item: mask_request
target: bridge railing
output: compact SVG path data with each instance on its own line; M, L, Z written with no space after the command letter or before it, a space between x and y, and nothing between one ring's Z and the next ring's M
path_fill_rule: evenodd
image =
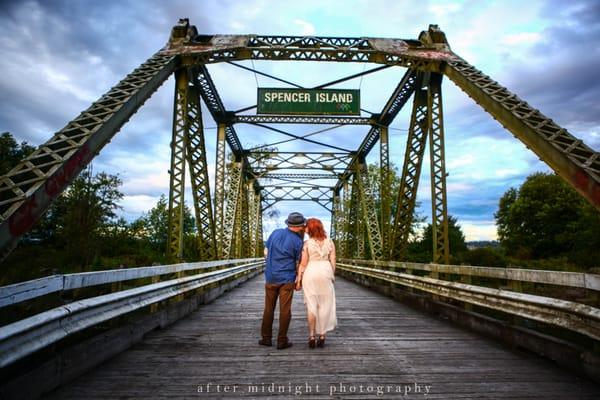
M260 272L264 265L264 259L260 258L203 262L112 270L51 276L46 278L0 287L0 307L12 306L18 303L34 300L55 293L94 286L126 282L143 282L145 278L150 278L152 283L142 284L132 288L113 291L109 293L76 300L5 325L0 328L0 368L3 368L40 350L87 329L144 308L150 307L150 312L155 312L158 305L166 300L182 300L187 294L200 292L207 289L212 289ZM158 281L158 278L167 276L167 280ZM173 273L176 277L170 280Z
M468 266L463 266L363 260L352 260L342 259L337 267L346 272L398 285L470 305L492 310L558 327L586 336L594 340L600 340L600 309L577 302L515 291L515 285L508 286L511 290L505 288L495 288L465 283L463 278L481 277L506 281L527 282L579 288L596 291L600 290L600 276L592 274L568 272ZM417 276L414 271L426 271L430 276ZM453 277L461 280L461 282L449 280ZM440 279L440 274L447 274L444 279Z
M564 367L588 376L600 383L600 310L597 306L600 287L600 276L587 273L465 266L345 259L338 261L336 273L354 281L469 329L502 341L513 347L527 349L551 360Z
M424 275L443 280L454 280L458 278L461 282L470 284L474 282L473 278L482 278L475 281L478 285L506 289L519 292L528 292L532 294L552 293L550 297L556 297L568 300L578 297L578 301L597 305L600 288L600 275L588 273L541 270L517 268L505 268L459 265L442 265L444 264L364 260L344 259L341 262L357 265L368 266L390 271L403 272L414 275ZM568 293L564 291L548 290L557 287L576 289L574 293Z

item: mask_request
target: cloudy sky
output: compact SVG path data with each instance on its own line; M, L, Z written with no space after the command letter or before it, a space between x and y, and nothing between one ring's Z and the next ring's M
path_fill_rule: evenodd
M20 141L41 144L167 42L171 27L182 17L188 17L201 33L212 33L413 38L434 22L444 31L454 51L564 127L595 150L600 150L600 1L398 1L312 1L293 2L260 0L226 1L168 1L78 0L0 1L0 132L9 131ZM495 239L494 213L501 195L511 186L519 186L530 173L549 170L546 165L446 79L443 84L449 212L457 217L469 240ZM93 161L94 170L120 174L124 182L123 216L131 221L152 207L161 194L168 194L169 142L171 133L173 81L171 77ZM246 61L242 64L306 86L314 86L374 67L361 64ZM255 103L257 87L281 86L277 82L226 64L208 66L227 109L235 110ZM405 71L401 68L392 68L341 84L338 88L361 89L362 107L371 112L379 112ZM392 124L390 144L392 160L401 167L411 106L407 106ZM317 136L321 141L356 149L369 128L365 127L343 127ZM308 203L278 203L280 218L265 222L268 230L282 223L289 211L298 210L329 223L330 215L319 206ZM285 139L284 136L238 124L237 131L245 148ZM425 161L418 198L422 215L431 216L428 160ZM215 125L206 111L204 121L211 178L214 174ZM325 150L299 141L278 146L281 151ZM290 133L307 134L323 126L281 126ZM368 161L377 162L376 147Z

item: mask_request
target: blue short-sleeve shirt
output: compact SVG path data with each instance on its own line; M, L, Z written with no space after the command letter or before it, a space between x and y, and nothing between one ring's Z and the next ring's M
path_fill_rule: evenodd
M267 283L287 283L294 282L296 278L296 266L300 261L303 245L303 241L300 235L287 228L274 230L266 242L267 253L265 274Z

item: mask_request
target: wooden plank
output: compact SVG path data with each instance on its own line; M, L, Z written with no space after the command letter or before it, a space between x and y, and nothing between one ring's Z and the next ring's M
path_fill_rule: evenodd
M326 348L310 350L305 344L307 333L301 292L294 293L293 316L289 335L295 346L282 351L257 345L264 301L262 274L176 323L166 330L155 331L147 335L144 340L91 372L52 393L49 398L59 399L80 398L97 399L120 398L259 398L268 394L272 398L401 398L455 399L468 398L574 398L591 399L600 397L600 386L531 354L509 350L498 343L431 317L341 278L336 278L336 295L339 327L328 336ZM381 394L365 392L369 386L390 386L392 391ZM238 385L236 393L224 393L225 385ZM429 386L428 396L414 392L415 382L423 391ZM412 389L407 395L395 393L395 387ZM268 392L271 384L277 389L281 386L285 392ZM298 397L293 393L297 387L303 391ZM312 388L312 393L306 393L306 383ZM340 393L340 384L346 388L346 393ZM250 392L256 386L260 392ZM278 324L276 311L275 333Z

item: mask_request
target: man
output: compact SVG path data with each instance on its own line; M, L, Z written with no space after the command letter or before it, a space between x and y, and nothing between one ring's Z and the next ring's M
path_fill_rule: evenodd
M284 349L292 346L292 342L288 340L287 333L291 318L291 305L303 244L304 228L306 220L301 213L291 212L285 222L288 228L276 229L268 238L265 249L266 264L265 275L266 279L265 288L265 303L261 331L262 339L258 341L260 345L272 346L272 327L277 299L279 298L280 307L279 328L277 342L277 349Z

